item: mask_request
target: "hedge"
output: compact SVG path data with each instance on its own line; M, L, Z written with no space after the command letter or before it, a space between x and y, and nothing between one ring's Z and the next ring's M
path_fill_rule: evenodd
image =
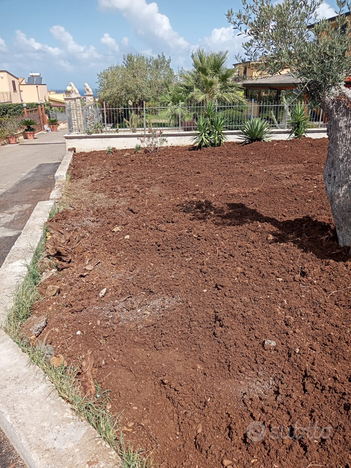
M0 104L0 118L5 117L22 116L24 108L22 103L3 103L5 104ZM27 109L31 109L36 108L38 107L38 103L27 103L26 106ZM49 111L51 109L51 105L49 103L45 103L44 106L46 111Z

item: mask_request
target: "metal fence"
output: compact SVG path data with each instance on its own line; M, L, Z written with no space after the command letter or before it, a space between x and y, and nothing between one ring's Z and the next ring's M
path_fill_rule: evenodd
M66 122L68 119L67 113L66 112L58 111L52 111L52 109L49 113L49 118L56 119L60 122Z
M22 116L14 116L10 117L6 116L7 117L0 118L0 140L1 140L12 134L16 135L20 133L23 127L21 123L24 117Z
M44 106L38 105L38 107L33 109L28 109L24 108L24 118L27 119L31 119L35 121L36 123L35 127L35 131L36 133L44 130L45 120L45 113Z
M6 116L0 119L0 139L4 139L9 135L16 134L20 134L23 130L25 126L21 123L23 119L29 119L33 120L37 123L34 126L36 134L37 133L44 130L44 126L46 121L45 117L45 113L44 106L38 106L38 108L30 109L23 108L23 114L19 116Z
M82 107L81 124L75 129L76 133L86 133L141 132L149 128L178 131L192 131L196 130L199 117L205 113L206 106L202 104L192 104L180 102L176 105L152 104L143 102L139 105L133 106L126 106L108 107L104 105L93 104ZM291 113L294 105L278 104L266 102L262 103L253 100L242 104L231 105L227 104L216 104L216 110L225 118L225 130L240 130L248 120L259 117L269 122L272 128L288 129ZM322 108L310 109L306 108L306 113L309 117L311 127L318 128L326 128L326 118ZM69 123L77 119L77 115L70 115L72 111L69 105L66 109L69 126L69 132L73 134L73 126Z

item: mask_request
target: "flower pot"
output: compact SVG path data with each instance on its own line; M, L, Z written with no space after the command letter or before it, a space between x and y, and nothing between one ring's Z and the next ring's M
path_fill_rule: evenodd
M35 134L34 130L33 132L30 132L26 131L25 134L27 139L34 139Z
M8 143L11 144L16 144L17 142L17 137L14 135L10 135L6 138L8 139Z
M58 130L58 125L51 125L50 127L52 132L57 132Z

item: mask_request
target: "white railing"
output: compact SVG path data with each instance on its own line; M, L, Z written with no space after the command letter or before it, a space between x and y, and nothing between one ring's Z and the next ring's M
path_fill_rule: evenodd
M206 108L205 104L196 104L180 102L172 105L147 103L143 102L138 105L109 107L104 104L100 105L96 104L87 105L82 108L83 127L80 133L99 133L106 132L110 133L143 131L151 127L157 129L172 131L196 131L198 118L204 114ZM269 122L272 128L288 129L291 112L295 104L288 105L265 102L259 102L252 100L242 104L216 104L216 110L225 118L225 130L240 130L248 120L259 117ZM310 126L316 128L326 128L326 118L321 108L309 110L306 105L306 111L310 119ZM69 133L73 132L70 123L70 109L66 108L69 125Z
M11 103L12 101L11 97L11 93L9 92L0 92L0 103Z

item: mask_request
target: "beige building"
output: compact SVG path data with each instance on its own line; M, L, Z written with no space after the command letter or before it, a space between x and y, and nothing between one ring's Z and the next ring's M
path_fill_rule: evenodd
M0 103L19 103L23 102L21 98L19 80L19 78L10 73L6 71L0 71Z
M24 78L19 78L7 71L0 71L0 103L43 103L48 101L48 94L47 85L42 83L42 79L39 73L30 73L27 83Z
M65 99L66 93L57 93L54 91L49 91L48 94L48 99L52 107L66 108L65 107Z
M232 65L236 70L237 75L239 79L250 80L250 79L254 80L260 78L268 77L269 75L260 70L260 62L250 62L240 62ZM287 74L291 71L289 69L285 69L280 72L280 75Z

